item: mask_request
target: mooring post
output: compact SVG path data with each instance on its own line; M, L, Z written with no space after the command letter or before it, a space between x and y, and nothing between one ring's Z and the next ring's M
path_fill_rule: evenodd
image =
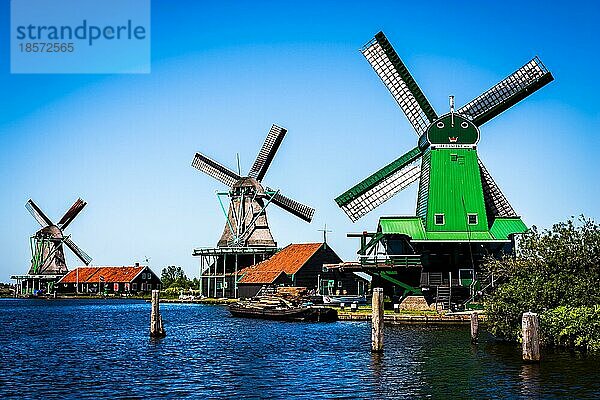
M473 312L470 317L471 335L471 343L477 343L478 332L479 322L478 318L478 314L477 312Z
M152 290L152 298L151 302L152 306L151 311L150 336L151 337L158 338L166 336L162 321L162 318L160 314L159 301L159 290Z
M383 288L374 288L372 298L372 341L371 352L383 352L383 342L384 312L384 303Z
M540 358L539 317L537 313L527 312L522 315L522 336L523 334L522 352L523 360L529 362L539 362Z

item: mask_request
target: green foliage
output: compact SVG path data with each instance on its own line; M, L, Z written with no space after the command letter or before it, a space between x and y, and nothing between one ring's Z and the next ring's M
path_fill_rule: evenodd
M181 287L175 286L171 286L164 290L164 294L168 297L177 297L184 289Z
M197 277L193 280L189 280L181 267L172 266L168 266L162 270L161 277L161 281L164 288L172 288L189 289L189 288L196 289L199 284Z
M540 313L542 318L542 331L548 343L587 347L591 346L589 334L600 320L600 313L588 311L595 310L595 306L600 304L600 227L591 220L582 217L576 222L570 220L554 225L551 229L540 232L534 227L520 238L516 257L506 257L501 260L488 260L485 267L501 285L485 299L489 326L492 333L507 340L519 340L522 312L529 311ZM570 338L567 343L563 340L566 335ZM587 326L595 320L588 331ZM560 334L564 329L568 334Z
M600 304L593 307L579 307L573 308L562 306L556 308L542 313L540 321L542 329L547 337L548 342L552 344L561 346L587 348L593 350L600 350Z

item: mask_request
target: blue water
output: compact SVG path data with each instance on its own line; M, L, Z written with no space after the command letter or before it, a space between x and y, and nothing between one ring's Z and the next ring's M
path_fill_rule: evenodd
M88 399L111 398L378 398L600 398L600 357L566 352L546 352L540 365L522 364L518 347L497 343L484 334L481 343L475 346L470 344L468 330L463 328L445 329L405 326L385 327L385 353L381 357L370 353L370 326L367 322L307 323L285 323L231 318L224 306L162 304L161 308L168 336L160 341L148 338L150 304L139 301L104 300L0 300L0 398Z

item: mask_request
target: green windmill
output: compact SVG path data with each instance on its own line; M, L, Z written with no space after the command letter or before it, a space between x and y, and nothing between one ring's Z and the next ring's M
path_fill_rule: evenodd
M443 303L467 298L479 289L478 266L485 255L497 255L514 251L514 234L525 232L527 228L496 184L478 156L477 147L480 137L480 126L553 80L552 75L536 57L491 88L462 107L454 110L454 99L450 97L450 112L439 117L383 33L379 32L361 51L402 109L418 136L416 147L362 181L334 200L354 222L414 182L419 181L416 216L381 217L376 232L353 235L361 238L360 268L387 283L399 294L423 294Z

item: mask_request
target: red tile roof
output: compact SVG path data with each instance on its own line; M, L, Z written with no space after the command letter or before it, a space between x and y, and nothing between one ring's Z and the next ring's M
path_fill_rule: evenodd
M285 275L285 271L267 271L253 270L249 270L244 273L242 278L237 283L244 283L249 284L253 283L262 284L270 284L275 282L282 274Z
M238 273L243 277L238 283L272 283L284 271L288 276L297 273L308 260L322 247L323 243L308 243L304 244L291 244L279 251L270 258L255 265L245 268Z
M100 277L103 277L105 282L130 282L143 270L148 267L144 266L106 266L102 267L79 267L66 274L58 283L74 283L97 282L99 281Z

